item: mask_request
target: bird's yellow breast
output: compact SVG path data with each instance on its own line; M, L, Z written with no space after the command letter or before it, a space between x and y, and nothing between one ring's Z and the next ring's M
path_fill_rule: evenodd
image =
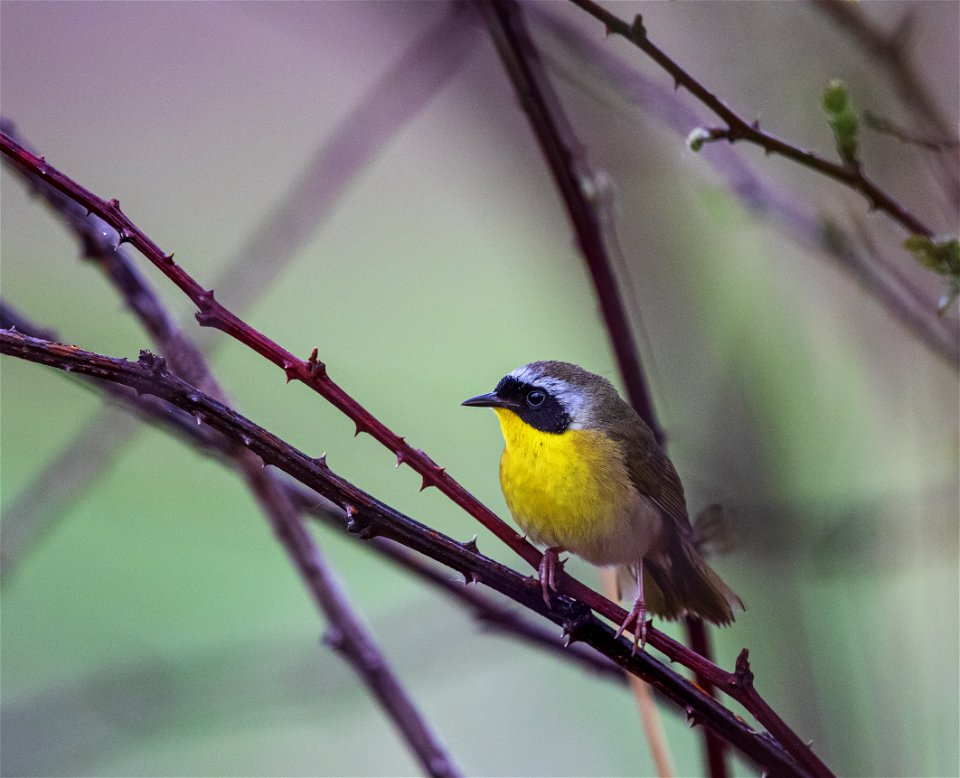
M597 430L573 429L557 434L543 432L526 423L510 410L495 407L505 440L505 446L500 465L500 481L507 504L516 521L532 540L551 546L561 546L596 564L617 564L624 553L621 538L630 531L631 516L635 514L637 496L623 462L623 454L618 444Z

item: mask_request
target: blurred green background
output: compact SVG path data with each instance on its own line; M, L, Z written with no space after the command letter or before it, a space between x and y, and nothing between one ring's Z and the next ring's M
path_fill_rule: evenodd
M567 359L616 379L616 368L563 210L495 53L483 30L456 39L463 61L411 120L393 128L289 262L267 283L230 271L234 257L368 90L394 69L405 51L448 11L438 3L2 3L2 113L48 160L103 197L118 197L126 213L203 284L230 275L227 306L252 290L259 294L247 319L290 350L305 356L315 344L336 381L505 516L496 476L501 440L493 416L458 407L518 364L541 358ZM609 174L630 303L662 420L692 508L720 499L734 516L739 546L715 564L749 606L733 627L713 633L718 661L725 666L747 645L761 693L837 772L846 775L958 775L958 382L956 369L910 336L854 279L738 202L707 163L653 116L596 85L586 66L538 25L538 40L558 72L557 86L593 165ZM417 766L344 662L318 643L324 626L240 478L155 430L143 429L63 512L2 586L2 772L6 775L361 775L417 773ZM465 771L479 775L640 775L653 770L628 692L513 641L482 632L458 609L341 536L317 529L316 536L407 686ZM817 101L829 78L846 78L858 106L907 122L886 74L810 4L621 4L614 7L623 18L642 11L652 38L748 117L804 146L832 155L832 141ZM214 366L240 410L385 501L459 539L478 533L481 550L519 568L520 562L434 490L418 493L419 479L314 395L244 348L214 334ZM2 175L2 296L71 343L131 358L149 342L63 228L6 170ZM5 511L66 444L100 414L101 401L46 368L2 360L2 504ZM742 156L772 185L862 231L935 299L938 285L900 253L901 231L854 195L788 162L745 148ZM957 3L859 5L889 30L912 8L916 63L946 116L958 115ZM863 156L871 174L939 229L955 232L957 218L929 177L925 153L876 135L864 135ZM567 20L659 84L670 83L650 62L574 8L552 3L537 9ZM679 775L702 773L700 735L668 710L665 721ZM188 301L144 262L143 267L191 333L197 332ZM595 570L575 562L573 572L596 583Z

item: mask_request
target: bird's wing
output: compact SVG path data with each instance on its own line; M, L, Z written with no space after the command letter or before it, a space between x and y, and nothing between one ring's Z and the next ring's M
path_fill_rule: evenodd
M646 424L641 426L627 425L629 429L619 428L610 432L623 448L627 470L632 482L640 493L649 497L674 524L684 538L691 538L693 533L687 511L681 481L671 461L657 443Z

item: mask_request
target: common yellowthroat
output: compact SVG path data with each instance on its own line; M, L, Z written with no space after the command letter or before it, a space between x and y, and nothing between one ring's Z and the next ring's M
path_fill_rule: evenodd
M722 626L734 620L734 608L744 609L741 599L711 570L696 547L679 476L650 429L607 379L567 362L542 361L521 366L503 378L493 392L463 401L465 406L491 407L497 414L506 445L500 463L500 483L510 512L531 540L547 547L538 570L544 598L549 607L549 590L556 590L555 578L561 552L567 550L598 566L627 566L637 586L636 602L616 635L631 631L636 642L645 642L647 611L672 619L688 613Z

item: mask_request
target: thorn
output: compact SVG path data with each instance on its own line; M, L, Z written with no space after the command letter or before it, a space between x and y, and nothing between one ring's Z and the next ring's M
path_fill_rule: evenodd
M282 364L282 368L285 372L287 384L298 378L297 363L289 361L284 361Z
M357 420L359 421L355 421L355 428L354 437L356 437L363 432L367 432L366 426L364 422Z
M630 26L630 33L633 40L640 40L646 37L646 33L642 15L637 14L634 18Z
M398 468L406 461L405 453L401 450L396 452L396 463L395 467Z
M674 91L678 91L682 86L682 85L679 79L674 79Z
M323 452L320 456L312 460L318 467L325 468L327 467L327 461L326 452Z
M196 303L199 310L195 315L195 317L201 326L214 326L217 320L217 316L212 311L216 302L214 295L214 290L204 290L199 294Z
M574 622L566 622L561 629L562 644L564 648L567 648L574 643L579 641L580 639L577 635L580 626Z
M112 198L107 202L107 206L118 211L120 210L120 206L118 198Z
M469 571L460 571L464 578L464 585L467 586L478 583L479 579L476 573Z
M421 492L425 490L425 489L435 485L431 483L427 475L422 475L422 481L421 486L419 490Z
M463 543L462 542L462 547L469 552L474 553L479 553L477 542L477 535L475 534L471 539Z
M743 648L736 660L734 673L736 686L746 689L752 687L754 676L750 667L748 656L749 652L747 648Z
M341 630L331 625L324 634L320 642L335 651L340 652L342 651L345 643L344 636Z
M699 718L692 706L686 706L685 711L688 726L692 728L699 723Z
M366 540L373 538L376 534L370 526L369 522L363 519L360 515L356 507L351 504L346 504L344 507L346 518L346 528L349 533L356 536L361 539Z
M568 618L563 624L561 633L564 647L569 647L572 643L583 641L583 634L592 619L589 609L582 606L572 618Z
M171 254L165 255L164 254L164 259L167 263L172 264L174 263L174 252L169 253Z

